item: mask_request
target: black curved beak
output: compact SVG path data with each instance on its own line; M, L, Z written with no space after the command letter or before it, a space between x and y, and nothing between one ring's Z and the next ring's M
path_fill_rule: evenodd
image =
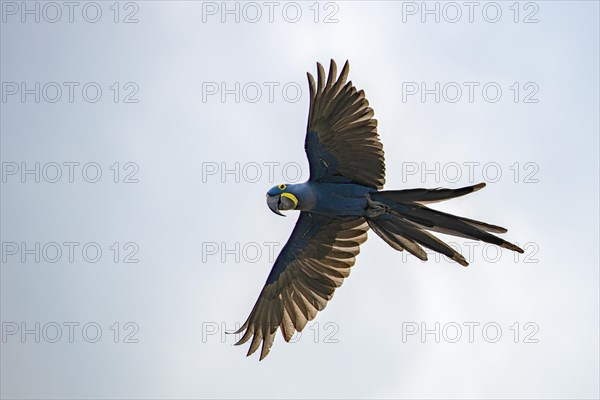
M272 196L267 195L266 198L268 206L272 212L273 212L278 215L282 216L286 216L280 212L279 209L280 195Z

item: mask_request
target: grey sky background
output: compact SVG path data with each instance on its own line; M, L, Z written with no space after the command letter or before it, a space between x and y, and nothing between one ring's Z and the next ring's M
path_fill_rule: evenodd
M422 11L420 2L276 2L271 23L265 3L226 3L229 8L239 7L239 23L231 13L221 22L223 2L165 2L157 1L77 3L70 23L67 7L58 2L62 15L54 24L56 9L37 2L40 18L22 12L22 3L2 1L1 56L2 259L0 308L2 325L0 391L3 398L354 398L599 398L599 263L598 256L599 8L597 2L477 2L471 23L464 3L427 2L440 10L440 22ZM427 264L392 249L371 233L349 278L293 345L285 343L279 334L267 359L245 358L247 346L234 348L235 336L221 334L246 320L273 263L269 249L280 250L294 226L296 213L280 219L269 211L263 199L267 189L283 181L303 181L309 177L303 146L308 106L307 71L316 72L316 60L327 66L332 57L340 65L350 59L350 79L363 90L375 112L386 156L387 189L418 187L457 187L487 181L485 190L434 208L508 227L506 238L526 248L523 256L447 236L472 263L467 269L432 254ZM409 94L410 87L433 89L439 81L440 102L433 95ZM238 81L239 91L221 98L221 82L234 91ZM34 174L21 175L23 166L33 170L39 162L39 184ZM64 82L73 82L73 103ZM34 91L21 98L21 84ZM51 184L59 164L62 178ZM75 163L73 181L66 163ZM53 104L57 85L63 95ZM474 87L472 102L465 81ZM463 95L454 103L456 86ZM103 91L95 103L95 86ZM74 247L72 263L66 246ZM462 16L455 20L456 3ZM93 262L98 247L103 253Z

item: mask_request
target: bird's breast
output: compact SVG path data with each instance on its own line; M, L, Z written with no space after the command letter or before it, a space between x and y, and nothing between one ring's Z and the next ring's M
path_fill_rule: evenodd
M351 184L314 184L314 203L309 211L332 216L355 216L364 215L367 205L367 195L372 189L359 185Z

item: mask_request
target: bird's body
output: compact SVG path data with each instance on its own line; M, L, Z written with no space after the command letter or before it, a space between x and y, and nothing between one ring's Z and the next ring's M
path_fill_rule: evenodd
M310 177L307 182L298 184L280 184L267 191L267 204L273 212L282 215L280 211L299 210L300 215L291 236L277 258L258 299L247 320L236 333L244 333L237 345L252 339L248 355L252 354L262 345L261 360L269 353L277 330L281 330L285 340L289 341L295 331L301 331L331 299L335 290L349 274L361 245L367 238L367 231L371 229L393 248L399 251L407 251L422 260L428 260L423 247L439 252L464 266L469 265L463 256L434 235L430 231L479 240L518 252L523 250L493 234L507 232L502 227L434 210L425 205L469 194L484 187L484 183L456 189L429 189L383 190L385 171L383 147L377 133L377 122L362 90L358 91L347 79L350 70L347 61L338 78L336 65L332 59L328 78L319 63L317 83L309 73L310 105L305 147L310 169Z
M291 184L287 185L287 190L298 198L298 205L297 210L311 212L333 217L358 216L363 216L366 212L369 193L374 191L373 189L362 185L350 183L317 183L309 181L299 184Z

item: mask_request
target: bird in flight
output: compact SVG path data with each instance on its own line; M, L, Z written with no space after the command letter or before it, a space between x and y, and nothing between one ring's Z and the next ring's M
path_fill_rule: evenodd
M361 245L367 238L367 231L371 229L390 246L399 251L405 250L422 260L428 260L424 247L440 253L464 266L469 265L463 256L434 235L430 231L479 240L521 253L522 249L494 235L507 232L505 228L427 208L427 204L462 196L484 188L484 183L456 189L437 188L433 189L382 190L385 182L384 152L377 131L377 122L362 89L358 91L348 78L349 66L347 61L338 76L336 63L331 59L328 77L321 64L317 63L317 81L308 73L310 101L305 147L310 169L310 177L307 182L299 184L279 184L268 191L266 197L268 206L275 214L282 215L281 211L300 210L300 215L290 237L275 261L264 286L248 318L235 334L243 334L236 346L251 340L248 356L261 347L260 361L268 355L278 328L288 343L296 331L300 332L325 306L350 272Z

